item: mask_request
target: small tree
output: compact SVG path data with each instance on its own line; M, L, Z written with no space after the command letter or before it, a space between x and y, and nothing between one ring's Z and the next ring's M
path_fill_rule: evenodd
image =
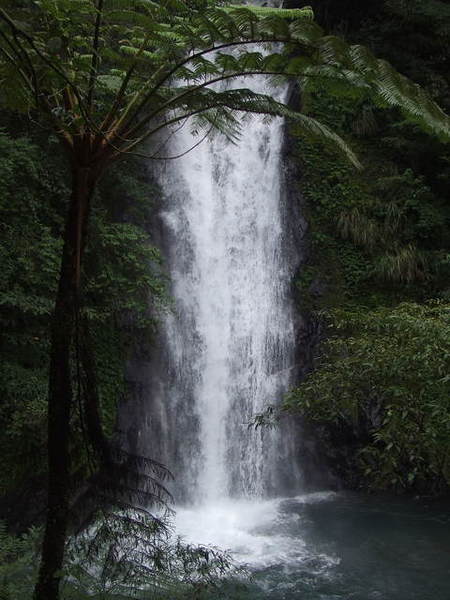
M305 132L331 140L357 166L359 161L341 138L313 118L293 111L270 97L247 90L213 86L242 76L262 74L299 79L303 91L319 86L335 93L369 95L382 106L398 106L411 119L444 138L450 138L448 117L422 91L362 47L346 45L342 40L322 34L309 8L292 10L222 5L214 0L161 0L35 0L0 0L0 56L1 100L4 106L24 112L49 127L59 139L70 164L72 189L68 204L60 274L52 325L48 401L48 510L40 573L35 600L57 600L69 512L70 451L69 446L72 401L71 350L76 337L79 344L78 358L84 379L83 413L88 439L103 464L112 466L116 459L102 430L87 320L81 316L82 269L94 189L106 170L125 155L150 149L150 158L163 158L154 143L164 131L171 134L173 127L189 119L196 129L216 130L233 138L239 131L235 111L292 117ZM263 45L268 52L256 50Z

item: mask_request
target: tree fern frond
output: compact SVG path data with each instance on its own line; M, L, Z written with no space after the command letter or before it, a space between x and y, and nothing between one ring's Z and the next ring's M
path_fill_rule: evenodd
M323 142L328 143L342 153L343 156L352 164L357 168L361 170L362 166L356 155L343 138L319 121L311 117L304 114L289 111L288 116L292 118L299 133L307 137L311 137Z
M323 31L317 23L311 21L296 20L289 24L290 41L295 44L299 44L301 48L302 48L308 52L315 51L319 42L323 35Z
M218 134L222 135L225 138L231 143L235 144L239 141L242 129L242 120L238 118L237 114L227 109L227 107L218 107L201 113L193 117L190 128L192 133L197 136L205 132L211 138Z
M254 17L258 17L274 16L278 18L290 20L299 20L314 21L314 13L312 8L308 6L295 9L289 9L264 6L259 6L247 5L244 9L242 6L234 5L230 5L223 9L231 12L235 15L238 11L250 13Z
M310 77L316 76L316 82L308 82L313 86L320 85L320 80L327 81L327 89L332 92L334 82L340 82L341 88L337 89L338 95L342 88L342 84L351 88L366 89L371 98L382 107L392 107L399 108L408 119L415 122L423 128L437 135L446 141L450 141L450 120L448 116L428 95L421 87L413 83L394 69L388 62L375 58L369 50L359 45L349 46L342 40L333 36L323 37L318 45L317 66L310 69ZM309 77L307 72L304 77Z
M357 168L361 168L361 164L352 150L342 138L322 123L309 116L295 112L282 103L275 100L270 96L254 92L249 89L237 89L217 92L213 90L206 89L197 97L184 106L184 110L189 111L204 107L214 108L218 107L227 108L233 111L239 111L247 113L284 117L292 119L298 131L303 135L321 140L334 146ZM232 130L232 136L238 135L238 130Z

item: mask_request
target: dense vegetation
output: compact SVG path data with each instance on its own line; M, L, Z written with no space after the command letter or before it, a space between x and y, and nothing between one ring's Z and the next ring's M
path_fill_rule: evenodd
M49 326L56 286L61 248L61 233L68 194L63 160L55 140L44 135L33 138L20 131L20 121L0 132L0 209L2 226L1 253L2 266L0 303L1 307L2 344L0 348L1 364L1 389L0 421L2 429L0 444L2 458L1 481L2 493L8 496L11 492L18 500L9 503L13 511L25 511L20 517L26 522L32 494L41 490L45 473L46 405L49 340ZM162 301L164 294L164 280L161 273L159 253L151 243L146 227L151 215L152 201L157 191L144 181L145 171L136 160L130 159L101 187L92 230L87 277L87 292L89 312L95 324L96 358L99 368L100 393L105 422L111 434L115 417L115 407L122 394L124 382L124 362L130 342L141 331L150 331L153 317L147 300ZM33 501L36 510L42 510L42 499Z
M328 331L330 337L323 346L321 358L316 371L288 398L287 405L295 408L300 404L306 416L328 425L321 431L320 439L327 442L334 451L335 466L353 485L361 483L373 490L393 489L400 492L413 488L426 494L446 491L450 482L450 413L449 409L450 305L437 302L426 304L403 303L393 308L380 308L369 310L357 307L332 311Z
M59 266L64 209L68 198L63 158L52 136L26 134L22 121L5 113L4 127L0 136L0 164L2 237L0 247L2 262L0 306L2 332L0 393L1 511L4 521L0 521L0 600L31 599L36 578L45 506L48 355L50 322ZM151 342L155 325L155 308L167 305L166 278L159 252L152 243L150 232L155 202L159 201L160 190L152 183L144 162L131 156L99 188L91 235L86 277L88 308L93 325L102 417L108 437L113 437L118 405L126 396L126 359L137 344ZM236 569L227 554L211 548L186 546L172 536L170 528L145 515L128 514L123 522L104 511L95 515L100 524L96 538L81 536L69 546L65 570L64 599L81 600L95 591L97 598L105 599L119 593L124 597L132 597L140 586L153 599L202 597L202 590L214 585L225 573L229 577ZM73 435L74 489L92 476L89 452L84 440L80 415L75 413ZM77 519L85 517L83 513L72 516Z
M1 461L0 479L2 513L10 525L20 529L42 521L45 509L48 362L50 321L56 288L61 248L61 232L68 198L64 159L54 139L44 133L33 136L27 133L22 121L5 113L4 128L0 135L0 163L2 236L0 250L2 261L1 286L1 388L0 419L2 434L0 439ZM125 393L125 361L135 339L151 337L154 323L153 304L165 303L165 279L161 268L159 252L151 243L148 227L158 190L149 184L145 169L137 159L129 158L99 188L91 232L86 284L87 305L93 325L102 416L108 436L112 435L116 417L116 408ZM83 439L82 422L75 408L73 437L74 487L90 475L89 457ZM26 549L25 557L15 567L23 580L20 596L26 598L24 589L30 591L31 574L28 569L39 534L36 530L32 536L11 543L17 549L8 553L5 539L3 561Z
M348 99L344 105L316 89L307 99L308 111L335 126L357 150L365 169L357 174L340 160L293 133L291 150L294 161L301 165L299 189L306 200L310 226L311 258L296 280L301 310L317 315L327 340L319 350L314 372L290 396L287 402L290 410L301 410L322 431L322 448L339 475L352 487L442 493L450 486L450 359L448 341L450 310L450 239L449 170L450 150L448 145L431 140L392 113L383 113L362 98ZM315 3L319 18L354 41L362 41L426 87L440 104L449 110L450 11L444 2L371 2L360 6L350 1L337 6L325 1Z

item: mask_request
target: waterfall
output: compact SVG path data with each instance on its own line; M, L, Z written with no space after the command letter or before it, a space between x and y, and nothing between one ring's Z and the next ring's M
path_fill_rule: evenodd
M235 145L220 137L204 142L181 158L167 163L159 178L164 196L164 209L161 215L166 241L166 259L170 276L173 305L163 321L164 357L157 369L153 417L161 429L160 457L175 474L177 499L211 501L226 497L250 497L276 494L281 484L284 462L290 460L290 480L294 471L290 435L281 429L249 428L249 421L269 405L277 404L292 382L295 346L294 320L289 291L297 258L293 251L286 220L281 157L284 124L280 118L267 123L263 117L255 117L244 126L240 142ZM170 149L173 154L186 150L198 141L185 126ZM239 87L248 87L264 93L275 93L261 76L239 81Z

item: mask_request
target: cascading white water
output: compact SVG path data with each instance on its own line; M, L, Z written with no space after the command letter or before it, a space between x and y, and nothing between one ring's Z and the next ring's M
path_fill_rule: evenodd
M280 464L287 453L287 436L278 430L249 429L248 424L256 414L279 401L291 382L295 336L289 289L295 263L284 225L281 157L283 126L281 119L268 123L259 116L246 125L238 146L218 138L204 143L166 167L160 178L167 207L162 216L168 235L168 257L174 306L165 323L166 367L160 378L160 409L168 440L163 458L175 474L184 498L209 501L230 496L257 496L277 492ZM171 149L174 154L193 146L197 140L185 128ZM239 81L239 87L250 87L264 93L274 93L261 78Z

